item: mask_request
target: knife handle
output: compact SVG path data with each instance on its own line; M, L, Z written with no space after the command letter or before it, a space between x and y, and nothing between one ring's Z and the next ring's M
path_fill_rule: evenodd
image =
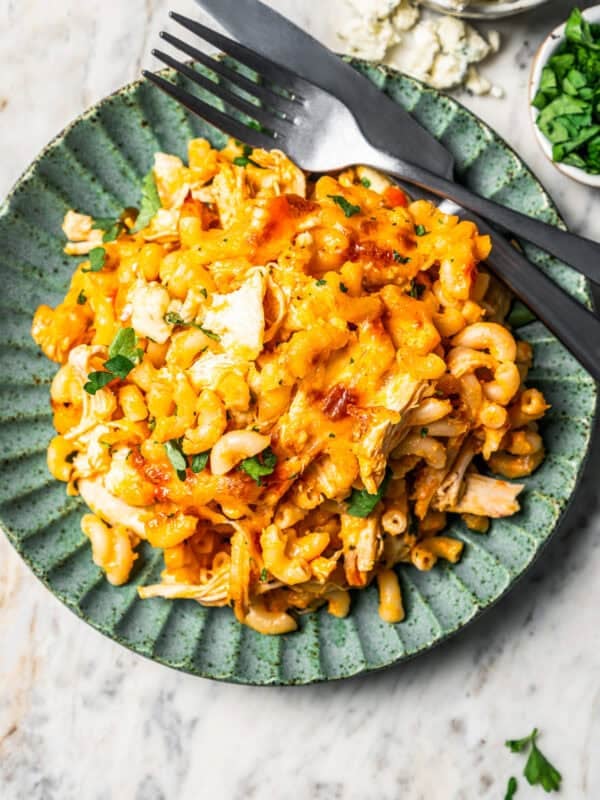
M596 283L600 284L600 244L521 213L480 196L461 185L409 163L397 159L378 150L374 150L371 166L381 169L393 176L427 190L437 196L451 200L466 209L484 217L496 226L541 248L559 259Z
M600 381L600 320L529 261L501 235L496 232L485 222L469 211L466 216L477 224L479 231L493 236L493 248L487 263L509 288L556 336L596 381Z

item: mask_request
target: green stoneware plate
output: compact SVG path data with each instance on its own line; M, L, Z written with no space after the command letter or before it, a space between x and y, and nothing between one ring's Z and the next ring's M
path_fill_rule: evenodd
M427 650L477 617L514 585L556 529L579 480L590 444L597 400L596 385L545 328L535 321L522 329L522 336L535 345L535 365L529 381L542 389L552 406L543 427L549 456L527 483L520 514L494 523L488 535L476 535L456 522L451 532L467 543L462 561L454 567L438 566L427 574L408 567L399 569L408 619L394 626L379 620L375 587L355 594L350 617L339 620L322 611L300 617L300 631L280 637L265 637L237 623L229 609L206 609L192 601L138 600L136 586L157 581L162 568L161 553L144 544L130 584L113 588L92 561L90 547L78 524L84 508L79 498L66 497L64 485L49 478L44 451L53 432L49 407L49 384L57 367L39 353L29 334L32 314L39 303L58 304L71 276L75 261L63 254L62 217L70 207L104 218L138 203L141 181L158 150L185 156L187 139L201 134L219 145L223 136L190 115L144 81L126 87L89 110L58 136L23 176L0 210L0 274L4 283L0 300L0 522L14 547L51 592L91 625L133 650L159 662L201 676L247 684L299 684L343 678L401 662ZM485 125L455 101L394 72L358 62L354 65L410 112L454 153L461 179L476 192L558 225L560 221L548 195L516 155ZM528 254L580 301L592 302L585 280L561 264L531 249Z

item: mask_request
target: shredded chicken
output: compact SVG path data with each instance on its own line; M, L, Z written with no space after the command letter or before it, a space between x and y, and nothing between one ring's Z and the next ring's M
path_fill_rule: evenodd
M466 439L452 467L440 485L435 495L434 506L440 510L444 510L449 509L457 503L463 484L465 472L480 448L480 443L475 437L471 436Z
M132 507L119 498L111 494L105 487L100 477L95 479L83 479L79 481L78 486L79 492L86 503L95 514L112 525L123 524L142 538L146 538L146 525L150 515L149 511Z
M458 501L445 509L452 512L472 514L496 518L510 516L518 512L520 507L516 498L524 488L524 484L511 483L473 473L467 475L464 482L464 492Z
M195 600L206 606L223 606L227 604L229 599L229 566L213 575L205 584L195 585L173 583L165 584L154 584L140 587L139 594L142 599L161 597L167 599L188 599Z

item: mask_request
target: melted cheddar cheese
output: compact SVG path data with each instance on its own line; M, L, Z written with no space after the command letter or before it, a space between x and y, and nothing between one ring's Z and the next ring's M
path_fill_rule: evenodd
M401 561L429 570L439 557L457 561L463 543L441 535L449 512L458 513L473 530L486 530L488 518L514 514L521 485L480 474L474 460L487 460L498 474L518 478L531 472L544 456L536 423L547 407L540 392L522 387L531 361L531 348L515 341L503 322L510 301L504 289L480 267L492 246L473 224L444 214L426 201L412 202L383 176L363 167L321 177L305 175L282 152L251 151L232 141L220 152L201 139L190 141L188 166L175 156L157 153L150 179L160 200L141 229L131 209L110 224L70 210L65 219L66 253L89 256L77 266L64 301L54 309L41 305L33 319L32 336L47 356L61 365L50 390L57 434L47 451L50 470L74 494L79 492L91 510L82 523L97 562L114 584L126 582L142 538L165 552L161 583L139 589L143 597L193 598L205 605L232 605L238 619L267 634L294 630L293 610L313 609L326 602L335 615L349 612L348 589L379 580L382 618L394 623L404 617L394 566Z

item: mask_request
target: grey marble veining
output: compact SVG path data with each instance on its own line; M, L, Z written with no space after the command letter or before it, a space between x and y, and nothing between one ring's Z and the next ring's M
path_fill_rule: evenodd
M342 683L299 688L251 688L212 683L174 672L129 653L80 622L39 584L0 535L0 799L7 800L162 800L300 798L319 800L469 800L502 798L509 775L520 775L524 760L503 748L505 738L525 735L536 724L543 733L540 744L564 774L564 800L600 799L600 627L597 622L600 527L595 512L594 470L565 532L552 543L534 569L502 603L457 638L403 667ZM4 194L41 147L83 108L132 79L153 62L148 53L172 6L185 13L197 13L192 0L3 0L0 7L0 191ZM546 31L566 16L571 3L559 0L532 14L495 24L505 39L501 53L482 67L485 74L506 90L506 99L459 97L501 133L538 174L572 227L600 239L598 195L560 175L540 152L529 123L526 96L530 59ZM335 47L334 22L344 10L344 0L273 0L273 4ZM517 800L545 796L521 779Z

